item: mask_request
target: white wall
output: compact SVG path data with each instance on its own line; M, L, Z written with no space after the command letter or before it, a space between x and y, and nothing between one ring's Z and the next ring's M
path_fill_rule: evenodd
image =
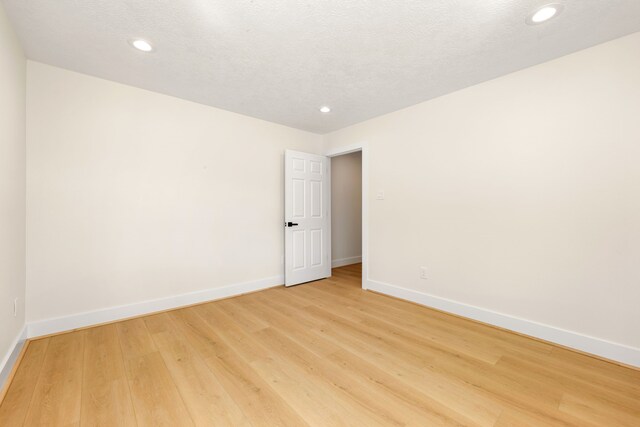
M208 289L283 275L283 152L287 148L316 153L321 151L321 136L30 61L28 65L27 206L27 317L29 322Z
M26 88L25 83L26 62L19 44L10 26L2 6L0 4L0 371L1 371L24 326L25 278L25 95ZM18 314L14 317L14 298L18 298Z
M640 39L638 33L347 128L326 136L326 151L356 143L368 144L370 176L369 279L407 289L409 294L422 293L544 324L635 348L636 364L640 344ZM429 280L419 279L419 266L428 266ZM374 193L384 189L386 200L375 200Z
M334 157L331 160L331 198L332 220L332 259L335 266L358 262L362 254L362 152L356 152Z

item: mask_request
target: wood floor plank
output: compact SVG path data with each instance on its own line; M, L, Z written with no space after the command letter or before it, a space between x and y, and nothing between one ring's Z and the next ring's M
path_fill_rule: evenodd
M430 328L408 326L394 321L392 317L388 316L383 317L384 320L380 320L382 313L368 313L364 310L360 310L354 309L347 304L340 304L340 315L362 324L374 330L379 330L396 331L393 333L406 335L404 338L415 342L429 343L447 351L465 355L491 364L495 364L499 360L503 353L498 349L494 347L489 348L466 341L458 335L446 334ZM326 310L330 310L335 309L335 303L332 305L327 304L323 306L318 305ZM311 292L325 292L316 288L308 290Z
M473 418L478 425L491 425L502 411L503 405L479 391L473 384L469 384L459 379L450 377L421 368L406 360L401 353L393 355L384 351L380 351L379 347L373 343L361 340L347 333L341 333L330 327L324 327L314 331L328 339L335 340L339 345L372 364L379 366L384 366L387 372L410 386L420 390L428 396L441 404L458 412L464 417Z
M157 351L152 338L146 326L143 317L116 323L117 328L124 359L135 358L148 354L153 353Z
M594 427L595 425L590 423L576 424L569 423L562 420L554 419L550 419L541 414L521 409L513 408L506 408L497 421L494 427L578 427Z
M341 306L348 308L364 319L389 323L433 341L442 343L458 352L474 356L493 364L505 353L518 353L522 350L520 346L515 346L501 340L473 331L470 325L458 325L421 315L424 313L414 313L382 306L378 306L369 302L363 303L361 301L334 295L331 289L317 287L316 290L325 293L326 301L318 300L316 306L325 307L331 300L335 306L336 300L341 302ZM548 353L548 347L537 346L544 354Z
M560 411L571 415L586 422L594 421L600 424L610 423L612 425L623 427L638 427L640 418L640 409L637 408L631 409L613 402L608 402L603 399L592 396L589 397L581 396L577 393L565 393L559 407Z
M311 307L306 312L319 316L320 320L330 321L334 329L339 331L352 339L358 339L376 346L384 351L391 357L400 357L403 362L421 370L426 370L473 384L480 384L484 392L492 396L499 401L514 404L523 404L533 401L548 408L557 407L560 399L560 392L549 388L541 388L532 383L521 384L520 380L494 371L490 366L459 355L450 354L432 346L421 346L414 343L398 339L388 332L370 329L324 310L317 307Z
M25 426L66 426L79 425L80 419L83 366L84 348L86 331L79 331L50 337L44 361L25 421Z
M548 358L549 362L556 368L568 371L576 375L586 375L594 377L599 381L606 381L609 385L619 387L626 392L632 391L634 395L640 398L640 370L633 370L611 363L604 362L595 358L585 357L581 354L558 347L552 349L552 357Z
M504 367L510 371L524 372L528 376L532 378L536 378L558 389L570 393L578 393L587 397L598 397L605 400L630 409L637 408L640 397L635 396L626 389L620 389L617 384L613 384L605 378L595 382L593 378L585 375L573 375L567 370L547 362L549 358L545 359L531 358L518 358L511 356L505 356L497 363L496 368L500 369Z
M518 355L523 349L527 352L533 351L548 354L551 350L550 345L475 323L471 321L424 308L414 304L369 292L354 292L353 287L338 286L339 290L319 284L310 292L324 293L324 297L317 300L319 306L330 301L340 301L342 306L349 307L378 318L406 325L413 325L422 331L448 338L447 343L453 346L456 340L477 346L479 350L492 353L501 352L514 352Z
M130 358L125 361L125 367L131 392L137 423L140 426L194 426L190 415L185 406L160 353L158 351L140 356Z
M248 334L242 339L238 339L238 330L231 333L225 327L218 330L219 335L241 358L250 363L251 367L279 394L285 399L290 406L299 413L303 413L306 422L312 425L343 425L368 427L383 426L377 419L360 410L353 403L334 398L335 390L326 382L322 382L319 378L307 375L304 371L278 357L278 352L267 342L263 342L260 346L260 357L256 357L254 350L258 344L252 334ZM206 310L199 314L211 325L222 324L229 327L228 319L222 318L212 310ZM255 344L249 347L242 343L248 338ZM264 319L271 323L272 319L268 315ZM256 313L252 310L242 314ZM246 297L243 302L247 303Z
M190 311L196 314L206 322L215 333L222 339L221 343L228 348L230 352L241 353L244 361L249 363L254 360L264 358L269 356L268 350L255 342L250 334L235 324L234 319L227 315L217 308L215 304L200 305L202 306L193 307Z
M136 426L136 421L124 366L123 358L116 325L112 324L88 329L86 334L83 375L81 425L86 426L101 426L106 427L116 425L125 427Z
M36 385L39 376L43 365L47 348L49 344L49 338L29 342L19 368L4 399L0 405L0 426L10 427L23 425Z
M335 425L347 425L346 420L341 421L338 411L339 405L326 405L326 399L322 399L322 391L315 387L302 375L291 374L292 370L285 364L278 364L278 358L269 350L268 346L258 345L251 334L242 330L233 323L234 319L219 310L212 304L193 308L211 327L220 326L217 331L222 340L241 358L246 362L250 364L252 369L258 373L296 412L305 414L305 421L310 425L316 426Z
M585 357L585 355L562 347L554 346L551 351L553 355L554 360L563 361L570 365L578 365L594 371L601 375L611 379L615 379L625 383L640 386L640 369L634 370L624 366L609 362L593 357Z
M220 383L217 377L207 367L205 363L199 355L179 333L167 313L149 317L146 321L150 331L156 331L152 335L155 345L159 350L171 375L196 426L229 426L250 427L250 423Z
M369 423L357 416L355 412L350 411L333 398L332 394L322 387L318 387L316 382L312 381L305 375L287 365L284 361L269 357L264 359L254 360L251 364L252 368L280 394L297 413L304 414L305 421L310 425L319 427L328 426L368 426L376 424Z
M341 349L328 341L324 340L308 332L313 324L313 320L304 316L298 311L275 304L270 298L263 298L253 294L251 299L245 303L251 311L256 313L268 320L272 327L286 332L289 337L306 349L319 356L323 357Z
M461 381L453 381L449 378L430 372L410 363L404 358L394 357L387 351L382 351L376 342L363 341L345 331L339 334L333 333L331 327L323 326L311 330L326 339L334 341L339 346L359 356L362 364L371 363L377 366L384 366L386 371L410 386L419 390L425 388L424 384L429 384L429 388L424 391L434 390L438 392L429 394L434 399L446 406L453 408L463 416L475 420L477 425L491 425L502 411L502 407L489 399L478 396L476 390ZM305 315L301 310L300 315ZM459 398L464 395L464 399Z
M332 278L288 288L282 287L37 340L30 342L0 408L0 426L194 426L354 426L359 427L460 425L490 427L587 427L640 426L640 372L521 335L361 289L361 264L334 269Z
M437 425L461 425L492 426L497 418L486 420L482 419L481 414L477 412L471 413L463 413L439 402L424 393L386 371L386 366L377 366L347 351L342 350L328 356L328 359L346 371L358 374L361 378L365 378L373 384L383 388L384 392L399 398L413 407L420 408L425 414L422 424Z
M416 304L373 292L363 292L352 286L346 286L341 282L334 282L335 286L329 286L330 281L325 282L313 282L318 289L331 290L325 297L333 298L333 293L338 293L337 297L351 298L361 308L374 307L383 313L393 313L409 319L418 319L430 323L430 327L434 326L430 322L437 322L443 326L457 328L458 333L473 333L480 332L484 339L494 338L505 343L511 343L528 350L549 353L553 347L549 344L503 330L487 326L453 315L430 309L426 309Z
M255 315L250 313L242 313L243 304L241 300L232 298L232 299L223 300L217 305L219 309L229 316L233 318L236 324L243 329L249 332L253 332L267 327L270 325L262 319Z
M307 375L316 375L334 386L336 393L344 393L351 399L383 423L389 425L457 425L453 420L449 420L439 414L434 414L419 407L415 407L394 395L383 392L380 388L367 380L315 356L275 329L268 328L255 333L256 338L265 344L270 343L279 350L279 356L291 363L305 370Z
M254 427L265 426L304 426L309 424L287 404L285 400L274 391L251 367L229 348L213 329L193 310L186 309L169 313L172 319L190 343L202 356L210 369L217 374L224 387L241 409L248 417Z

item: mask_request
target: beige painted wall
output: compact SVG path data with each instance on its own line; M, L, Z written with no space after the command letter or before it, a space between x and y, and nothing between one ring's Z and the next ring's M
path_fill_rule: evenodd
M287 148L317 153L321 151L321 136L30 61L28 65L28 95L27 286L27 320L34 321L277 276L283 274L283 152Z
M326 150L361 142L369 148L370 192L369 263L370 279L395 285L630 346L640 347L640 33L638 33L332 133L326 137ZM419 266L428 266L429 280L419 279ZM374 193L385 191L385 200L375 200Z
M361 256L362 252L362 157L361 152L356 152L331 158L331 183L332 235L332 260L338 261Z
M2 6L0 4L0 364L4 359L6 354L12 350L12 345L24 327L25 277L25 97L26 88L25 83L26 61L17 39L10 26ZM14 317L14 298L18 298L18 314Z

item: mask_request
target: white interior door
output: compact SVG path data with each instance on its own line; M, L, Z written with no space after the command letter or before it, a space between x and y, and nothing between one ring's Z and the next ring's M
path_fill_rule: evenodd
M330 252L331 248L330 217L330 161L328 157L290 150L286 150L285 155L285 285L289 286L329 277L331 273Z

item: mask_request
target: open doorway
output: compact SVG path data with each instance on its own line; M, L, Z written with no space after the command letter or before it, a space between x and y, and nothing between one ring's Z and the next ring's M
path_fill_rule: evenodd
M331 157L331 255L332 277L343 283L355 286L362 287L363 229L363 214L362 150Z
M291 150L285 150L284 210L285 252L283 257L286 287L332 277L332 267L335 267L336 278L342 277L349 278L349 285L368 289L368 283L368 200L368 151L364 143L332 150L324 156ZM332 217L335 225L332 233Z

